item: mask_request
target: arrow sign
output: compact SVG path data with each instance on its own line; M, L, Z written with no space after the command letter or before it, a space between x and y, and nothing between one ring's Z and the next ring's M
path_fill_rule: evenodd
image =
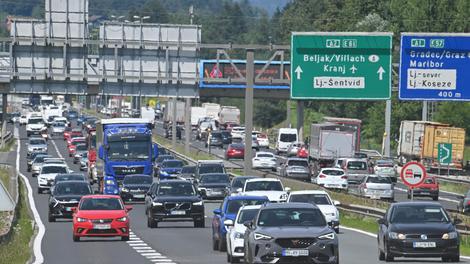
M377 72L379 76L379 80L383 80L383 73L385 73L385 71L382 66L378 69L378 71Z
M351 68L350 69L353 75L354 74L356 74L354 73L358 70L357 69L354 64L353 64Z
M300 66L298 66L295 71L295 73L297 74L297 78L299 81L301 77L301 73L303 73L303 72Z

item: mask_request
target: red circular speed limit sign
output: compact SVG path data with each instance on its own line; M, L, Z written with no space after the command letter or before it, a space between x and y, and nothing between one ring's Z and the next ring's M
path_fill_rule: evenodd
M401 171L400 176L404 184L410 187L414 187L418 186L423 183L426 177L427 177L427 173L425 168L421 163L415 162L408 162L408 163L404 165Z

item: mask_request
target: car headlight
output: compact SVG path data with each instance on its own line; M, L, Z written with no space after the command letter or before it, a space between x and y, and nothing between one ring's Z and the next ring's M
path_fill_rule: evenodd
M257 240L270 240L273 238L271 237L270 236L259 233L254 233L254 239Z
M123 188L122 187L121 192L127 192L130 191L126 188Z
M168 172L164 171L160 171L160 174L163 175L167 176L170 174Z
M121 222L126 222L128 220L127 216L122 217L115 220Z
M163 206L163 203L157 202L152 202L152 206Z
M392 239L397 239L402 240L406 239L406 235L399 233L393 232L389 232L389 238Z
M192 205L198 206L202 206L203 205L203 201L202 200L198 202L193 202Z
M452 232L451 232L443 234L442 239L447 240L452 239L456 239L458 237L458 233L454 231Z
M319 239L326 240L331 240L335 239L336 236L334 232L326 234L325 234L318 237Z
M280 196L280 200L287 200L288 196L287 194L283 194Z
M88 220L89 219L77 217L77 222L87 222Z
M110 185L114 185L114 181L110 180L106 180L105 183L105 184Z
M239 232L235 232L234 235L234 239L244 239L244 234Z

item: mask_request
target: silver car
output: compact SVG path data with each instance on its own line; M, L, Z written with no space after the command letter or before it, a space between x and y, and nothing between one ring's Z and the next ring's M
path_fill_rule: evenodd
M362 182L359 186L359 190L358 191L361 196L373 199L384 199L388 200L392 202L394 201L394 185L390 177L385 176L373 175L369 175L364 178Z
M280 172L280 176L284 177L295 178L306 180L310 180L310 176L311 176L309 164L307 159L299 158L289 158L286 162L281 164Z
M30 155L34 152L47 152L48 148L46 140L42 138L36 137L32 138L30 138L28 143L27 150L27 157L32 156Z
M42 167L45 159L47 158L51 158L53 156L47 155L38 155L33 159L31 167L32 176L35 177L39 174Z

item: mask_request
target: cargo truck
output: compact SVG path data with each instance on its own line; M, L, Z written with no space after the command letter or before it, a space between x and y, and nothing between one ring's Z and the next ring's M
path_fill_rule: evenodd
M362 121L359 119L348 118L328 117L323 117L323 121L325 122L338 124L344 126L352 128L355 132L356 142L356 146L355 150L358 152L360 151L361 135L361 127Z
M398 146L397 150L400 163L404 164L409 161L419 161L425 166L428 171L437 171L439 167L447 169L448 166L450 170L455 170L459 171L463 169L463 163L465 140L465 129L462 128L452 127L450 125L436 122L420 121L401 121L400 132ZM448 143L452 144L452 160L450 164L440 165L438 159L438 143Z
M320 168L332 165L336 158L353 157L356 150L356 130L350 127L328 122L327 123L311 124L311 129L309 141L309 151L310 159L313 163L314 170L318 172Z
M155 125L155 116L156 118L155 110L152 108L148 106L143 106L145 107L141 107L140 112L141 118L147 120L151 123L152 127L152 129Z
M199 122L198 124L199 119L206 117L206 109L202 107L191 107L191 124L192 130L196 130L198 126Z
M224 128L226 124L232 123L236 124L240 124L240 109L234 106L222 106L218 115L219 117L219 122Z
M93 176L98 181L101 192L105 194L118 194L119 190L115 187L123 180L126 175L137 174L153 175L154 162L158 155L158 150L157 145L152 143L152 131L151 124L148 120L133 118L116 118L114 119L105 119L97 122L96 131L96 137L98 149L98 160L96 161L95 170Z
M206 116L211 118L217 121L219 121L219 113L221 109L221 107L219 104L213 103L204 103L203 102L202 107L206 109Z
M163 127L166 129L173 119L173 102L169 101L164 109L163 122L164 120ZM177 101L176 108L176 123L180 125L184 124L185 116L185 102Z

